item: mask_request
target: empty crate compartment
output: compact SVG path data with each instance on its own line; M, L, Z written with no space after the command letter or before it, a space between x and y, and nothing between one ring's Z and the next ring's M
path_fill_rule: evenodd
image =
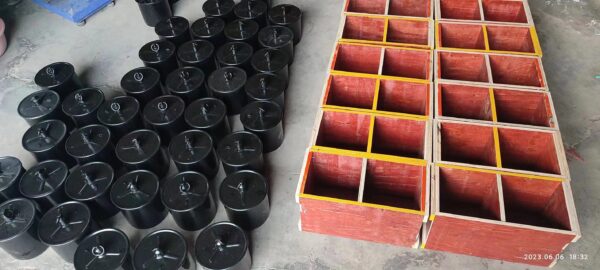
M440 115L443 116L469 119L491 121L493 121L490 97L488 88L472 86L448 84L438 84L438 91L439 105L438 110Z
M487 83L489 82L487 66L484 54L440 51L438 54L438 60L439 62L438 69L439 76L443 79L466 81L481 82Z
M483 0L482 2L484 15L486 21L508 22L515 23L527 23L528 21L523 1L507 0Z
M368 115L343 112L323 111L323 113L316 141L316 145L320 146L331 147L349 150L366 151L368 143L369 132L371 117Z
M348 12L364 13L375 14L385 14L387 2L387 0L348 0L346 10Z
M439 168L439 174L438 178L439 184L439 207L441 212L465 216L496 220L501 220L501 212L498 188L497 178L496 174L487 173L447 168Z
M371 41L377 41L382 42L384 37L385 19L381 18L366 17L358 16L346 16L345 22L343 31L342 38L349 39L353 39Z
M304 189L304 194L309 194L327 197L350 200L358 200L359 187L361 181L362 167L363 161L359 158L321 153L313 152L309 154L309 162Z
M521 124L544 127L555 127L553 113L549 95L543 92L537 92L521 91L498 89L494 89L494 93L498 122Z
M429 21L423 21L400 19L390 19L388 23L387 37L386 42L400 43L422 45L428 45L429 37Z
M493 128L489 126L448 122L439 122L439 136L441 137L439 141L441 150L441 160L445 161L490 166L496 166L496 155Z
M571 227L562 182L556 181L551 181L537 180L514 176L510 176L502 175L502 186L504 198L506 221L509 222L537 226L565 230L571 230Z
M344 44L338 44L333 65L333 69L341 71L356 72L362 73L377 74L379 73L380 60L382 49L379 47Z
M509 56L503 55L489 55L491 70L494 84L505 84L535 87L545 87L542 70L538 57L533 57Z
M449 19L472 20L481 20L480 9L478 0L440 0L440 17L443 19Z
M559 162L555 145L554 136L553 132L547 132L506 128L498 128L499 136L500 150L502 161L502 166L506 168L523 170L560 175L561 173Z
M450 48L475 49L484 50L486 49L485 44L485 40L483 26L478 24L468 24L446 23L439 23L438 26L439 36L439 40L441 47Z
M429 115L428 109L430 100L429 95L429 91L430 85L394 80L381 80L380 83L377 110L382 111L394 112L421 115Z
M389 9L388 14L391 15L405 16L420 17L430 17L431 7L431 0L389 0Z
M377 80L375 79L356 77L337 75L330 75L327 88L325 104L366 109L372 109L373 105Z
M490 50L530 53L536 53L531 32L530 27L506 26L495 26L490 25L486 26Z
M367 163L363 197L363 202L421 211L424 207L425 192L424 188L426 184L426 167L375 160L368 160Z
M385 48L384 58L382 71L382 75L401 77L413 78L427 80L429 79L430 67L430 57L431 59L430 51L426 50L413 50L407 49Z
M384 154L398 156L424 159L426 128L426 122L424 121L387 117L375 116L374 131L372 141L372 153Z

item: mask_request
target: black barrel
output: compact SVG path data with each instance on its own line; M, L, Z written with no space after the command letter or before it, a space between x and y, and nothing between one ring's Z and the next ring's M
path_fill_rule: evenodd
M162 144L166 147L171 139L178 134L188 129L187 125L184 118L185 106L184 100L179 97L171 95L166 95L154 99L145 106L143 113L143 118L148 127L156 131L160 135Z
M181 66L190 67L195 67L199 68L203 71L206 76L210 75L216 68L214 56L215 51L215 47L210 41L204 40L194 40L185 43L179 47L177 53L179 62Z
M53 207L61 203L69 200L68 196L65 193L64 184L69 173L69 169L64 162L56 160L49 160L36 164L24 173L19 183L19 190L22 195L27 198L32 199L36 202L42 212L44 212Z
M161 189L161 196L163 204L168 208L175 221L180 228L189 231L194 231L202 229L212 222L217 212L217 206L209 187L209 180L202 174L197 172L187 171L178 174L166 180Z
M195 243L195 259L202 269L221 270L250 270L252 263L251 255L249 251L250 241L248 236L244 230L235 224L227 222L219 222L211 225L202 231L198 236Z
M160 200L159 187L159 178L154 173L144 170L136 170L128 173L118 178L111 188L110 196L113 204L120 209L122 213L130 224L134 227L140 229L147 229L158 225L166 216L169 213Z
M36 257L44 252L48 247L40 241L37 232L40 213L36 208L33 201L23 198L16 198L0 204L0 247L5 251L13 258L19 260L28 260Z
M130 244L128 236L118 229L109 228L96 231L84 238L80 243L75 253L73 262L75 270L132 270L133 267L131 263Z
M227 22L231 21L235 19L235 15L233 11L235 4L234 0L211 0L205 2L202 7L202 9L207 17L217 17L222 19Z
M251 132L243 131L239 131L231 134L224 138L219 144L217 151L217 153L223 165L225 171L227 175L240 170L253 170L261 173L264 170L263 145L259 137Z
M247 102L260 101L270 101L274 102L280 106L283 112L285 109L285 97L286 83L285 79L278 75L265 73L259 73L249 78L245 86L245 90L247 97Z
M156 132L145 129L137 130L127 134L118 141L115 151L117 157L125 166L129 171L138 170L148 170L154 172L160 177L164 177L168 172L170 164L169 158L166 152L161 149L161 141L160 137Z
M62 104L62 111L71 118L77 127L81 127L98 123L97 114L98 110L105 100L105 96L101 90L94 88L86 88L77 90L66 96Z
M184 67L177 69L170 74L169 73L165 84L169 94L177 96L183 99L187 105L195 100L201 98L208 97L210 94L205 85L205 73L200 69L196 67Z
M241 111L240 118L245 130L256 134L261 140L263 144L263 153L269 153L279 148L283 142L284 138L283 119L283 113L279 105L270 101L257 101L247 104Z
M268 16L269 20L272 25L277 25L289 27L293 31L294 35L294 44L298 44L302 37L302 11L297 7L293 5L287 4L283 4L271 8Z
M169 153L178 169L180 172L187 171L195 171L203 174L210 179L213 179L217 174L219 170L219 160L213 148L213 142L211 136L207 133L201 130L189 130L181 133L172 139L169 146Z
M172 16L172 12L170 4L168 0L135 0L137 2L143 18L145 22L148 26L153 27L159 22L168 18Z
M140 103L143 106L153 99L162 95L161 80L161 75L156 69L148 67L141 67L132 70L125 74L121 81L121 87L127 95L135 97Z
M234 13L238 19L244 19L253 20L257 22L261 28L265 27L268 23L267 18L267 13L269 8L265 2L258 0L242 0L241 2L235 5L234 9Z
M220 18L214 17L205 17L197 20L191 25L191 34L194 39L199 39L208 41L212 43L216 49L223 45L226 41L224 34L224 29L226 24L224 20Z
M114 149L114 145L112 141L112 135L109 129L105 126L97 124L89 125L76 130L69 136L65 144L66 152L72 157L81 165L87 163L95 161L101 161L111 164L114 168L119 168L120 164L115 157Z
M161 21L155 26L155 32L159 37L161 39L166 39L170 41L177 46L179 46L186 42L191 40L190 27L189 21L185 17L174 16Z
M35 83L42 88L52 90L56 92L63 98L72 92L83 87L83 86L72 64L64 62L56 62L58 63L53 63L46 66L37 72L34 79Z
M247 80L246 72L242 69L237 67L225 67L217 70L211 74L208 80L208 86L211 91L213 96L223 101L226 105L228 115L234 115L239 114L240 110L246 103L246 97L243 88Z
M176 46L171 42L167 40L156 40L148 43L143 46L139 51L139 57L146 67L150 67L156 69L160 74L161 81L164 83L168 74L174 70L178 68L176 53Z
M49 246L66 262L73 263L74 256L80 242L89 234L99 227L92 218L92 213L88 207L82 202L69 201L56 206L46 212L39 221L38 228L38 235L41 242Z
M22 145L24 149L33 154L38 161L42 161L52 159L56 159L64 161L69 167L73 166L77 163L66 153L65 146L65 140L66 142L68 132L67 127L62 121L50 119L38 123L30 127L25 133L22 138Z
M10 156L0 157L0 203L21 196L20 191L19 193L18 183L25 171L20 160L18 158Z
M264 48L277 49L281 50L285 52L289 55L289 65L293 64L294 56L294 34L291 29L287 27L278 25L272 25L261 29L258 35L258 40L260 45Z
M75 169L67 178L65 184L65 192L68 197L73 200L85 203L90 209L94 216L98 220L104 220L117 214L120 210L114 206L110 200L109 191L115 177L115 173L113 169L109 164L102 162L92 162L83 165Z
M112 137L113 141L117 141L126 134L135 130L144 128L140 110L140 104L137 99L131 96L117 96L106 102L100 107L97 113L98 121L109 128L113 136Z
M260 27L256 21L244 19L238 19L227 24L224 31L226 37L228 41L233 42L244 42L250 44L254 49L258 49L258 38L257 38Z
M256 172L247 170L243 170L231 174L226 177L219 188L219 197L225 208L227 215L232 222L247 230L252 230L261 226L269 217L270 209L268 192L269 190L267 180L260 174Z
M228 117L227 116L227 107L221 100L214 98L205 98L194 101L187 106L184 117L186 122L191 128L206 131L211 137L213 141L213 145L216 147L222 138L231 133L231 129Z
M288 65L289 61L289 57L287 53L281 50L264 48L257 51L252 58L251 63L254 70L258 73L266 73L275 74L279 76L285 80L286 85L288 84L289 76L289 70Z
M60 106L62 101L59 95L55 91L49 90L40 90L29 95L20 102L18 106L18 113L29 125L33 125L42 121L50 119L57 119L63 121L67 126L69 130L72 128L73 124L71 119L64 114Z
M134 269L184 270L191 270L195 269L195 265L188 248L186 239L180 233L173 230L169 230L165 229L152 232L143 238L138 244L135 249L133 257Z
M254 53L254 49L250 44L243 42L228 42L223 45L218 49L216 57L218 63L220 67L226 67L230 66L239 67L245 70L248 74L252 74L254 71L251 64L251 60Z

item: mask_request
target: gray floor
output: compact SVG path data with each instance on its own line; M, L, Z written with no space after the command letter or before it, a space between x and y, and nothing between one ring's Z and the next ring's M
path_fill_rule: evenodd
M297 231L298 208L294 201L294 194L304 152L307 145L321 93L342 7L343 0L276 1L275 2L293 2L304 10L304 38L298 48L287 98L287 109L285 122L286 138L283 147L267 157L270 168L272 213L266 224L252 233L253 268L258 269L535 269L527 266L452 254L410 249L301 232ZM564 142L569 151L570 163L576 202L583 235L582 239L568 248L564 254L586 254L589 260L563 260L554 269L589 269L600 264L599 244L600 206L600 151L598 137L600 130L600 76L600 69L597 64L600 56L600 17L597 13L600 1L588 0L531 0L530 4L544 52L544 65L560 121ZM10 44L7 54L0 58L0 118L6 124L0 125L0 155L14 155L22 159L27 167L33 164L32 156L20 148L21 136L28 125L16 115L17 104L22 98L36 89L32 79L36 71L50 62L65 61L73 63L87 84L99 88L110 94L118 89L120 79L125 72L141 65L136 52L144 43L155 38L153 30L144 25L134 1L117 1L116 7L110 7L90 19L85 27L78 27L25 1L13 12L2 11L1 16L8 20ZM31 261L15 261L0 249L0 269L72 269L71 265L64 263L51 249ZM181 0L175 13L192 21L202 16L201 5L203 1ZM135 231L122 221L115 224L129 232L134 244L148 231ZM169 218L156 228L175 228L173 221ZM218 211L217 221L226 219L222 206ZM187 233L188 238L191 242L197 233Z

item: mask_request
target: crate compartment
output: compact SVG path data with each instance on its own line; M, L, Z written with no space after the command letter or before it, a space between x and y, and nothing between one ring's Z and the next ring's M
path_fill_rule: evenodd
M490 121L493 121L491 106L490 97L488 88L462 85L444 84L438 84L438 96L440 100L439 112L441 116Z
M554 127L552 107L549 97L547 94L539 92L531 92L510 90L498 89L494 89L494 96L495 100L497 117L499 122L520 124L545 127Z
M422 50L395 49L391 48L386 48L384 54L383 66L382 71L382 75L401 77L413 78L427 80L429 79L430 59L430 52Z
M505 0L483 0L482 3L485 20L490 21L506 22L517 23L527 23L528 21L523 1Z
M440 12L441 18L446 19L476 20L481 20L480 9L479 5L478 0L440 0Z
M490 50L530 53L536 53L529 27L500 26L487 25L487 32Z
M537 131L505 128L498 129L499 137L500 150L502 161L502 166L506 168L524 170L542 173L546 173L560 175L561 172L554 139L553 133Z
M359 158L321 153L315 152L311 154L304 187L304 193L309 194L327 197L350 200L358 200L358 196L361 179L363 160Z
M501 176L507 222L557 229L564 230L571 230L571 227L562 182L556 181L546 181L534 180L522 177L504 175Z
M316 141L316 145L321 146L360 151L366 151L368 142L370 122L372 118L368 115L342 112L323 111L323 113Z
M425 183L426 171L424 167L412 165L374 160L368 160L367 163L363 202L421 211L424 207L422 198L425 198L421 195L425 192L423 189Z
M376 74L378 74L379 70L381 54L381 48L377 47L346 44L338 44L338 45L333 66L334 70L353 72Z
M467 24L445 23L440 23L438 28L441 47L452 48L473 49L486 50L483 26L476 24Z
M496 175L494 174L446 168L440 168L438 180L439 182L439 201L440 212L472 217L496 220L501 220L501 212L497 179Z
M404 119L378 116L375 119L372 143L372 152L374 153L415 158L424 159L424 155L426 128L426 121L421 121Z
M377 41L382 42L384 37L385 19L381 18L377 18L357 16L346 16L345 22L343 31L342 38L349 39L353 39L371 41Z
M441 137L440 141L441 145L441 160L444 161L465 163L479 165L492 166L496 167L496 155L493 131L492 127L468 124L463 124L448 122L439 122L439 133Z
M387 0L348 0L347 8L347 12L365 13L376 14L384 14L387 4Z
M376 79L375 79L337 75L333 75L329 77L327 94L325 102L326 105L332 105L368 109L372 109L373 105L376 85Z
M535 87L545 87L543 79L542 69L538 58L532 57L506 56L504 55L489 55L491 69L493 82L499 84L506 84Z
M431 5L431 0L389 0L389 9L388 14L391 15L405 16L420 17L430 17Z
M390 19L388 23L387 42L403 43L410 44L424 45L428 45L429 35L429 22L427 21L404 20L400 19Z
M438 66L441 79L459 80L464 81L482 82L486 83L489 82L487 67L485 57L483 54L460 53L456 52L447 52L443 51L438 53L438 58L439 64Z
M421 84L409 82L393 80L380 80L379 96L378 99L377 110L382 111L394 112L421 115L428 115L429 99L429 84Z

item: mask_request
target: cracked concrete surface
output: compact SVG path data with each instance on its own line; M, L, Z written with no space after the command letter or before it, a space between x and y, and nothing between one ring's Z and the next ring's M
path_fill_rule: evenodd
M307 145L326 74L326 69L337 30L343 1L339 0L276 1L293 2L305 11L303 40L297 49L296 61L293 66L285 119L286 137L283 147L266 157L270 168L272 213L266 224L252 233L252 253L255 269L512 269L536 269L536 267L439 252L417 250L308 233L297 232L298 208L294 201L294 193L305 149ZM600 1L578 0L530 0L530 4L544 52L543 62L557 111L565 145L569 150L572 184L583 235L582 239L568 248L564 254L588 254L588 260L562 260L553 269L596 269L600 262L600 213L597 208L600 203L600 143L598 139L600 132L600 79L595 78L600 72L597 62L600 54L600 17L598 13ZM119 89L119 81L125 72L142 64L137 57L138 48L156 37L152 29L145 26L134 1L117 1L116 7L108 7L90 19L85 27L78 27L33 5L30 1L24 1L14 10L0 12L0 16L7 20L10 49L0 59L0 118L6 123L0 126L0 155L15 155L24 161L26 168L33 164L33 158L20 147L21 136L27 128L26 123L17 117L16 106L23 97L37 89L32 81L35 72L49 62L66 61L73 63L86 85L102 88L109 96ZM0 269L72 269L71 265L65 263L50 249L42 255L30 261L16 261L0 250ZM155 228L141 231L134 230L119 217L109 224L128 231L133 244L150 231L160 228L177 228L170 217ZM176 9L176 13L192 21L202 16L201 7L203 1L181 0ZM191 244L198 232L184 232ZM220 206L216 221L225 220L224 210Z

